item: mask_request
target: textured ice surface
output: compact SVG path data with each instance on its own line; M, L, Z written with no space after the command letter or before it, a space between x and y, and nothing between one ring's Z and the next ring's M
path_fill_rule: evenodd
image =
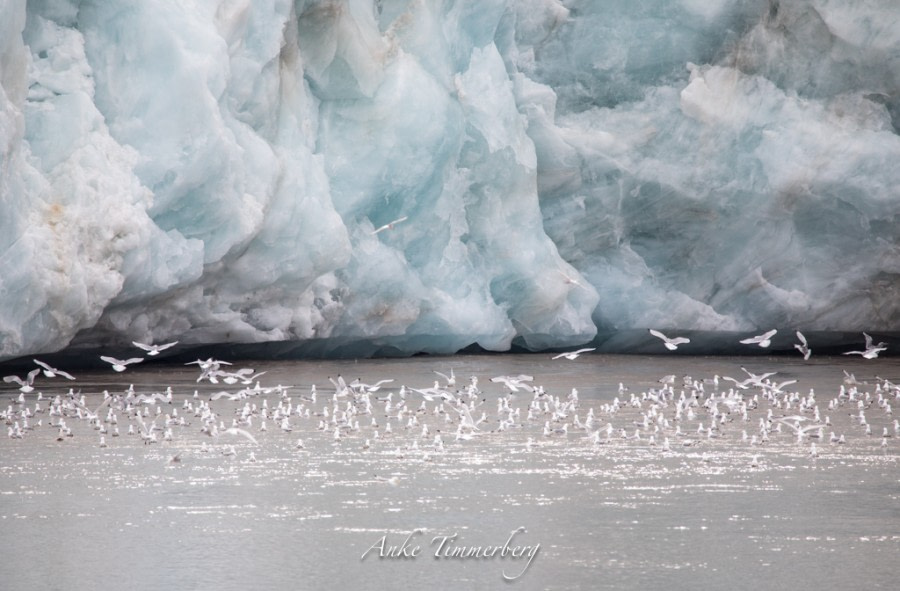
M590 341L596 334L651 327L698 331L748 331L775 326L813 331L900 330L900 9L876 0L609 2L537 0L381 1L228 0L169 3L45 1L0 3L0 359L80 345L110 345L176 338L186 343L249 342L390 343L399 353L452 352L474 343L488 349L565 347ZM391 230L373 231L403 217Z

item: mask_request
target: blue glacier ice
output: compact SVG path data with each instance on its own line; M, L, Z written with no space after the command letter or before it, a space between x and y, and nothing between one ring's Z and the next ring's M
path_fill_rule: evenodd
M197 0L189 3L130 0L8 0L0 3L0 359L84 347L122 347L133 341L180 340L183 344L275 343L321 353L451 353L473 345L492 351L560 349L593 341L609 350L645 350L649 327L704 336L707 351L742 334L772 327L813 332L900 331L900 8L890 0L297 0Z

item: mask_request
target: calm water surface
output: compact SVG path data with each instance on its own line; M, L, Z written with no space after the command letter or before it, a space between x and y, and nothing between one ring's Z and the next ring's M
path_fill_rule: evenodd
M243 386L197 382L198 366L142 364L123 372L76 372L76 382L40 377L22 404L12 384L0 391L0 403L11 423L23 425L25 408L32 413L22 437L0 439L0 586L4 589L271 589L634 589L897 588L896 560L900 550L900 437L884 404L900 407L893 390L878 387L876 376L900 383L900 360L784 357L721 358L584 355L573 361L549 359L548 355L503 355L322 362L232 362L266 372L258 380L262 387L291 386L285 393L257 394L244 400L208 400L217 391L237 392ZM705 384L691 416L675 422L675 401L655 407L670 426L642 420L655 404L644 395L660 388L659 377L676 374L675 397L684 389L683 378L746 377L741 365L753 373L775 372L772 381L794 380L776 400L794 399L790 408L776 407L755 386L741 391L746 402L759 395L758 408L748 410L747 421L735 407L712 439L707 432L712 417L703 402L734 385L726 380ZM51 398L74 387L91 409L103 402L103 390L122 396L130 384L139 395L173 389L172 403L135 404L149 413L143 424L162 426L166 415L182 417L188 424L171 426L171 440L148 444L126 430L136 421L116 403L98 413L105 419L112 407L121 436L112 436L112 423L104 423L106 447L99 447L101 433L86 419L63 418L74 435L57 442L59 417L49 416ZM405 397L410 411L398 420L399 387L428 388L453 368L459 390L477 375L480 407L470 414L485 418L471 439L455 441L459 414L446 404L442 414L412 391ZM557 420L542 411L526 419L533 393L522 390L508 405L521 411L513 426L499 431L498 400L509 392L491 377L529 373L547 394L564 400L577 387L578 407ZM357 415L359 430L348 429L337 442L331 422L335 389L328 377L395 380L370 395L373 415ZM760 419L802 415L812 425L814 413L797 407L813 391L825 438L800 441L786 424L768 434L769 441L755 446L741 436L760 436ZM258 443L238 435L205 436L201 418L183 404L205 401L227 427L247 403L256 407L248 430ZM501 547L512 537L505 557L434 558L440 538L449 538L444 548ZM412 558L379 558L380 546L400 546L406 538L420 553ZM845 379L845 370L860 380L854 397L829 410ZM604 437L595 445L575 423L591 411ZM294 412L287 432L270 415L289 398ZM568 434L544 436L547 420L554 429L568 423ZM845 444L829 444L830 432L845 436ZM380 399L393 391L390 415ZM310 408L311 417L296 416L296 407ZM441 434L443 451L434 448L434 435ZM871 435L859 420L860 402ZM316 385L317 402L304 401ZM261 432L264 404L270 416ZM517 546L524 557L508 555ZM33 413L41 390L40 412Z

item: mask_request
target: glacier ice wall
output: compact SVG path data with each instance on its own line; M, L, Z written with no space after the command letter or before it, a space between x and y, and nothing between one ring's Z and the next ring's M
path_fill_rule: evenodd
M387 343L400 353L453 352L474 343L489 350L558 348L588 342L598 334L651 327L726 333L775 326L821 331L900 330L900 10L877 0L662 0L646 2L571 0L199 0L192 2L13 0L0 4L0 359L76 346L115 346L137 339L191 343Z

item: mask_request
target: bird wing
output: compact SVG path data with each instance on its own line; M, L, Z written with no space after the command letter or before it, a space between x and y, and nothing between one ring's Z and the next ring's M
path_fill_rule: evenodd
M403 216L388 223L376 229L372 232L373 235L389 229L392 229L394 225L402 222L407 220L409 216Z
M37 359L33 359L33 361L47 372L72 380L75 380L75 377L70 374L66 372L53 367L44 362Z
M657 330L653 329L649 329L649 333L654 336L664 341L668 342L669 340L667 336L661 332Z
M146 344L135 341L131 341L134 346L146 351L152 351L156 348L150 344Z
M799 331L796 331L796 335L798 339L799 339L803 346L807 346L808 345L807 340L803 334Z
M754 344L763 342L768 340L777 333L777 329L773 329L768 332L745 339L739 341L744 344Z
M254 444L258 445L258 441L254 438L252 434L243 429L235 427L231 427L222 432L226 434L236 435L240 435L246 438Z
M751 380L755 382L764 380L766 378L776 374L778 372L766 372L758 375L753 373L746 369L746 367L741 366L741 368L751 379Z
M104 396L104 399L102 403L94 410L94 415L98 415L101 410L109 404L111 403L114 397L112 396Z
M137 413L136 417L142 432L146 435L149 436L151 432L155 425L155 421L148 427L144 421L141 413Z
M864 332L863 335L865 339L865 348L867 349L871 349L873 345L873 341L872 337L868 334Z
M54 371L56 375L63 377L70 380L75 380L76 378L72 375L67 372L57 369L54 370Z
M467 405L463 404L457 408L456 406L450 407L457 411L461 418L462 419L461 424L466 427L476 430L480 430L473 419Z
M727 380L732 382L739 388L743 389L747 389L748 385L747 384L752 381L752 378L742 381L740 381L732 377L728 376L722 376L722 380Z
M33 359L34 363L35 363L44 369L51 372L55 372L55 369L50 366L47 364L37 359Z
M112 401L113 396L104 396L104 400L102 402L94 411L90 411L84 404L77 400L73 401L75 405L79 407L90 415L94 416L98 416L100 411Z
M800 431L801 427L797 421L792 422L788 420L784 419L776 419L776 421L785 425L792 429L796 432Z

